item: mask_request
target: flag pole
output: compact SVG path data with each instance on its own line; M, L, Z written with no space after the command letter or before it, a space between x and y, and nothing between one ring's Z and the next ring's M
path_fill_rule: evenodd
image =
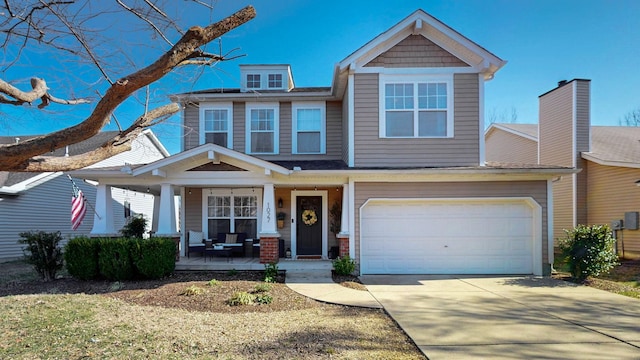
M98 214L96 210L86 198L84 200L86 204L88 204L91 208L96 216L101 220L102 219L99 214ZM70 175L67 174L68 179L70 180L73 185L73 186L77 187L77 186Z

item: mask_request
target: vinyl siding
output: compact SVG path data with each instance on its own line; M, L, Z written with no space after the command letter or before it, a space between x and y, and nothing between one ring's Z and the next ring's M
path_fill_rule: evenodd
M554 239L561 239L565 237L565 230L571 229L575 226L573 218L573 196L572 189L573 180L571 174L552 184L553 186L553 204L554 210L553 214L554 218L554 226L553 233Z
M542 208L542 249L543 269L549 269L548 263L547 208L547 186L546 181L515 181L511 182L486 182L450 183L356 183L354 187L355 208L355 231L354 238L356 259L360 259L360 209L369 198L463 198L470 197L474 198L483 197L532 197ZM464 219L459 219L460 225L464 227Z
M195 231L202 231L202 189L196 188L185 188L185 197L184 202L185 212L184 227L185 233L190 230Z
M199 144L199 106L196 104L190 103L185 105L183 117L184 125L182 129L183 134L183 149L186 150L197 147Z
M540 97L539 120L539 140L540 164L574 167L583 170L574 176L565 176L561 181L554 183L554 238L561 238L565 236L564 229L570 229L581 223L585 224L588 220L587 185L588 170L580 154L585 151L589 151L590 141L590 82L583 80L574 80L545 94Z
M22 257L22 245L17 243L20 238L19 233L29 231L61 232L63 238L62 247L68 238L81 235L88 235L93 227L94 211L91 206L95 206L96 188L76 178L75 183L81 188L89 205L82 225L75 231L70 230L71 192L71 183L63 173L54 173L49 177L42 180L39 184L17 196L0 198L0 259L10 259ZM132 214L143 214L149 221L150 226L153 219L153 195L139 193L118 188L112 188L112 204L114 215L114 227L117 231L122 228L125 222L124 213L124 200L130 201Z
M342 103L342 125L341 129L342 133L342 159L346 165L349 163L349 104L353 100L349 98L349 92L345 90Z
M588 177L588 190L587 200L589 205L588 218L587 224L609 224L615 220L624 219L624 213L630 211L640 211L640 191L635 183L640 177L640 169L606 166L587 161ZM618 248L621 252L623 244L626 257L640 257L640 230L623 230L621 235L618 231Z
M0 259L10 259L22 256L22 246L17 243L20 232L31 231L61 232L65 242L69 236L88 235L93 227L94 211L91 206L95 206L96 188L79 179L75 179L75 183L81 188L89 204L86 215L82 224L76 231L71 231L70 226L71 197L72 191L71 183L63 173L57 172L35 182L27 182L27 189L16 196L0 198ZM153 220L153 211L154 197L150 195L113 187L111 191L114 217L114 227L117 231L125 224L124 211L124 201L128 200L131 205L132 214L143 214L149 221L149 228ZM92 165L91 167L124 166L126 162L132 164L147 163L163 158L157 147L143 134L133 142L131 150L121 153Z
M581 158L581 153L590 151L590 81L574 80L573 84L575 88L576 124L576 167L583 170L576 175L576 219L578 224L586 224L588 220L587 207L587 185L588 171L586 161Z
M301 154L292 155L292 102L279 102L279 155L257 155L255 156L267 160L289 160L293 159L304 160L338 160L342 158L343 145L342 121L343 113L341 101L326 102L326 154ZM245 154L246 134L245 102L233 102L233 149ZM197 105L187 105L184 116L185 126L183 131L185 150L199 146L199 113Z
M485 147L486 151L486 160L490 161L508 163L533 164L537 164L537 142L500 129L494 129L487 138Z
M355 74L355 94L354 98L355 112L355 167L395 166L399 167L416 166L469 166L478 165L479 137L479 97L478 78L477 74L454 74L454 137L445 139L427 139L423 138L405 139L379 138L379 86L377 74Z
M573 120L573 88L570 83L564 86L540 97L539 114L540 121L539 130L540 164L564 166L573 167L575 156L573 152L573 131L572 126Z
M371 67L389 67L393 68L406 67L469 67L466 63L461 60L421 35L410 35L397 44L368 63L364 66Z

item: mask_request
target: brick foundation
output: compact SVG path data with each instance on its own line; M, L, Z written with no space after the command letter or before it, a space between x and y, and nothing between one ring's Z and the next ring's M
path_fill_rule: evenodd
M338 238L339 244L339 255L341 258L347 256L349 256L349 239L348 237L344 237L342 238Z
M260 263L263 264L276 263L279 261L279 257L278 238L274 237L260 237Z

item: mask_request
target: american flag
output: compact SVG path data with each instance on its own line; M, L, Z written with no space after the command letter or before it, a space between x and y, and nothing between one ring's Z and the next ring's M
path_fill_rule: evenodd
M71 205L71 226L72 230L76 230L81 224L83 220L86 213L86 209L85 200L82 192L72 181L73 189L73 195Z

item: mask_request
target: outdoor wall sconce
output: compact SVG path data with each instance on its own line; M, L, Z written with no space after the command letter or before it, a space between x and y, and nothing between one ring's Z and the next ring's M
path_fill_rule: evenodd
M282 208L283 206L283 202L282 198L279 198L277 204L278 208Z

